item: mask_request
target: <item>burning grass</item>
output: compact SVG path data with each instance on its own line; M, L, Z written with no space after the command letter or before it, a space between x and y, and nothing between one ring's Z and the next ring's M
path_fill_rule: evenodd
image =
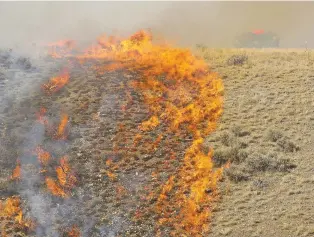
M76 44L74 40L61 40L59 41L50 43L47 45L46 45L48 48L48 55L49 55L54 58L62 58L70 54L73 49L75 48Z
M62 73L58 76L54 77L52 77L48 83L42 85L42 89L49 95L50 95L58 91L65 86L68 82L70 77L69 74L68 69L64 69Z
M8 231L8 227L15 227L21 230L32 230L34 227L34 223L30 220L24 218L23 216L23 212L21 206L21 202L20 198L16 196L12 196L4 201L0 201L0 220L1 236L5 237L8 236L7 229Z
M151 117L140 125L140 130L147 131L157 129L160 124L168 126L168 134L189 132L193 137L193 142L187 150L178 174L169 178L160 195L156 210L159 217L159 224L166 224L172 227L172 236L187 234L195 236L207 231L207 224L210 216L213 203L217 198L217 181L221 178L222 168L213 170L212 153L205 154L202 150L203 138L215 129L215 124L222 111L222 97L223 87L219 76L210 70L205 62L193 56L189 50L173 48L166 45L156 45L152 43L152 37L150 33L144 31L140 31L125 40L112 37L107 38L103 37L98 40L98 45L93 47L84 55L77 57L81 60L91 59L106 60L112 62L96 67L98 73L120 69L125 69L131 72L140 72L140 78L131 82L134 88L138 90L144 98L145 103L149 106ZM172 198L167 201L167 205L163 205L166 200L166 193L173 193ZM159 142L161 138L156 140L156 146Z
M62 157L59 162L59 164L55 169L57 180L54 179L50 177L46 177L46 180L45 178L47 188L53 195L58 196L64 198L68 198L72 189L74 188L76 183L77 183L77 179L73 172L70 168L70 165L68 164L67 157Z
M172 236L201 236L208 231L210 218L212 214L213 207L219 196L217 183L221 179L223 167L214 168L212 158L212 151L205 152L203 148L204 138L215 129L216 123L222 112L222 101L223 87L222 82L218 75L209 69L207 64L202 60L196 57L187 49L173 48L165 44L154 44L150 32L140 31L126 39L102 36L98 40L97 44L76 57L82 63L94 61L94 68L98 74L106 73L123 69L126 74L132 75L127 84L132 89L126 89L127 103L121 106L122 112L126 112L128 108L132 106L134 100L130 91L135 91L140 95L148 109L148 117L140 123L131 138L132 143L120 150L126 156L132 152L136 152L138 143L146 143L146 153L153 153L170 137L179 139L183 136L190 136L189 146L183 155L170 149L171 160L182 161L176 173L172 174L162 186L160 193L151 191L143 201L157 200L146 211L153 212L157 220L156 234L163 236L167 234L165 230L170 231ZM61 157L53 175L45 172L45 182L47 189L51 194L64 198L69 198L73 189L77 183L77 179L69 165L67 157ZM46 115L47 110L43 108L37 113L37 120L45 126L51 136L56 139L67 139L67 130L69 119L68 114L62 113L58 127L49 124ZM60 75L52 78L41 87L48 96L62 89L69 82L69 69L65 69ZM74 44L70 41L62 41L51 45L54 49L51 55L56 58L65 57L73 50ZM119 176L116 172L120 167L118 162L107 159L105 173L111 181L118 180ZM42 167L46 167L52 159L51 155L38 144L36 151L38 160ZM116 192L119 199L127 196L123 186L118 186ZM68 236L80 236L79 230L75 227L68 232ZM152 139L147 139L146 134L150 132L160 133ZM170 161L164 159L163 164L164 169L168 169ZM130 137L120 137L117 144L122 140L126 143ZM119 147L114 144L112 149L115 154L119 151ZM144 218L143 211L140 211L135 215L139 218ZM118 130L122 133L125 129L123 123ZM95 121L99 120L99 114L96 113Z
M17 160L17 164L12 173L11 179L14 180L19 180L21 177L21 165L19 160Z

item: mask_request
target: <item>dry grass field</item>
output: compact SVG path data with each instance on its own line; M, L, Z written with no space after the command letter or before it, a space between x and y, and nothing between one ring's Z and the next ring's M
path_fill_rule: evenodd
M24 203L25 216L36 215L42 228L50 237L52 223L57 230L76 224L82 227L82 237L129 236L155 236L156 214L147 211L156 203L156 197L151 198L152 193L160 193L162 185L166 182L170 174L176 174L182 160L171 158L173 150L181 157L192 139L185 134L178 138L165 135L157 150L155 143L163 129L144 133L145 142L139 143L135 149L127 149L137 131L137 126L147 118L147 107L143 105L140 97L129 88L127 82L132 75L111 72L100 76L91 71L89 65L82 66L74 65L69 84L59 93L48 96L39 91L41 84L58 73L62 60L56 62L44 60L37 65L37 71L18 70L23 78L33 79L32 93L22 93L14 88L18 83L8 80L13 70L1 64L1 92L6 103L3 107L1 121L0 160L1 164L0 187L1 201L11 196L21 194L28 197L26 180L19 184L9 179L16 164L16 157L22 156L36 141L32 132L39 107L49 108L48 115L56 124L60 119L60 111L67 111L70 123L69 134L67 141L56 142L43 134L42 146L55 157L67 155L78 179L77 187L71 192L69 201L50 196L41 184L43 177L39 176L32 188L32 199ZM203 57L213 70L219 73L224 82L224 109L216 130L206 138L206 149L214 148L213 159L217 167L230 161L230 168L224 170L223 180L219 184L220 198L212 214L210 237L226 236L239 237L285 237L314 236L314 203L312 199L314 192L313 126L314 122L314 52L294 49L210 49L199 46L195 51L198 56ZM5 223L8 236L38 236L15 228L10 223ZM109 158L120 165L115 171L116 178L111 175ZM133 100L125 93L125 89L133 95ZM166 230L164 236L171 236ZM45 213L40 210L46 206ZM44 232L38 232L42 237Z
M208 147L214 147L214 159L216 163L221 163L231 159L232 165L225 173L225 179L222 185L222 199L213 215L212 230L211 236L257 236L262 237L314 236L313 198L314 190L313 130L314 122L314 53L310 51L289 49L246 50L234 49L212 49L200 48L201 54L222 77L224 81L225 90L224 99L224 112L216 132L208 137ZM236 65L234 54L243 61Z

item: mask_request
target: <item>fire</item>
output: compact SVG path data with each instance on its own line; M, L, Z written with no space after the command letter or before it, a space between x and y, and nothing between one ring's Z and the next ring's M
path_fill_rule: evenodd
M69 73L67 69L64 69L62 73L58 76L54 77L51 78L50 81L42 86L43 90L48 94L52 94L58 91L64 87L69 81L70 75L69 77Z
M65 198L69 196L65 193L65 192L58 184L56 181L49 177L47 177L46 180L46 184L48 189L53 195L58 196Z
M56 170L58 180L61 186L66 188L69 189L73 188L77 180L73 173L71 172L70 167L67 160L67 157L62 157L60 160L60 166L57 167Z
M64 139L66 138L65 131L66 127L68 123L68 118L69 118L67 114L62 114L61 116L61 120L57 130L56 137L56 138L60 139Z
M173 236L187 235L200 236L200 233L207 231L207 224L211 215L212 204L218 199L217 182L221 177L222 169L213 169L212 153L206 154L202 151L202 145L205 137L215 129L216 123L222 112L222 101L223 87L222 82L218 75L210 70L204 61L193 56L189 50L169 47L165 45L157 45L152 43L152 35L145 31L140 31L126 39L122 39L103 37L98 40L98 45L93 47L84 54L78 57L80 60L91 59L100 59L112 62L95 68L100 73L110 70L125 69L131 72L140 73L140 80L132 80L131 85L141 93L150 110L151 117L140 125L139 129L144 132L155 129L161 124L169 126L168 132L173 134L190 133L193 138L191 146L187 149L181 166L178 173L165 184L156 205L156 211L160 218L159 223L171 225L174 227ZM161 137L156 140L156 144L160 143ZM166 196L171 194L172 198L168 200ZM176 186L175 193L171 187ZM139 136L134 141L135 145Z
M61 58L70 54L73 49L75 48L76 44L76 42L72 40L61 40L59 41L47 44L48 49L49 47L48 53L51 57L56 58Z
M39 146L38 146L35 151L37 155L38 159L38 160L43 166L47 166L49 162L51 157L50 153L44 150Z
M47 124L48 122L46 118L45 119L46 112L47 114L47 109L43 107L39 110L40 111L36 113L37 121L38 121L43 124Z
M30 230L34 228L34 223L31 221L27 219L23 218L23 212L21 206L21 202L20 198L16 196L13 196L4 201L5 202L0 201L0 216L1 222L0 224L2 237L7 235L6 229L5 231L6 225L6 224L11 225L10 221L14 221L14 225L15 225L19 228L23 229L25 228L30 229Z
M265 30L260 29L256 29L258 30L253 30L252 33L258 35L266 33L263 31Z
M116 180L117 177L115 173L114 175L114 173L110 171L106 171L106 173L110 180Z
M158 126L159 124L159 120L157 116L152 116L150 119L142 123L140 127L141 130L146 131L150 130Z
M154 210L158 217L158 226L170 226L172 236L202 236L208 229L208 223L212 214L213 205L219 197L218 182L222 176L223 167L215 170L212 160L212 150L207 155L203 150L204 138L215 129L216 123L222 112L222 104L223 84L218 75L210 70L206 62L194 56L188 49L172 48L165 44L159 45L153 43L151 33L142 30L125 39L114 37L101 36L96 44L89 49L84 54L77 57L82 63L89 58L107 62L94 67L98 73L122 69L130 73L136 72L137 77L130 82L131 87L141 94L149 110L150 117L139 125L138 132L144 134L148 131L159 129L164 129L166 134L160 134L152 144L152 150L156 149L164 137L169 135L188 134L193 138L182 159L182 164L178 168L178 172L171 176L161 188ZM46 184L48 189L53 195L65 198L69 196L69 191L77 181L70 169L66 157L60 159L60 165L55 169L57 180L46 176ZM43 89L49 94L55 93L65 86L69 80L69 72L65 70L59 76L51 78L49 82L43 85ZM49 45L53 48L52 57L58 57L66 56L75 46L71 43L62 41ZM68 115L62 114L60 123L56 133L56 138L65 138L65 131L68 121ZM72 228L67 235L76 237L81 234L77 228ZM138 143L142 138L141 134L134 135L134 144ZM106 175L113 180L117 178L115 174L108 170ZM171 153L171 157L179 159L178 154ZM16 214L18 221L22 219L22 214ZM107 164L111 170L113 165L109 160ZM152 179L157 179L158 175L152 174ZM43 163L49 160L46 155ZM161 229L156 231L161 234ZM122 192L118 188L117 193Z
M163 136L161 133L152 144L150 149L151 151L155 151L159 145L163 138Z
M70 230L67 232L67 236L70 237L79 237L81 236L80 229L76 226L72 226Z
M58 196L65 198L69 197L69 192L75 185L77 181L76 177L71 170L69 164L67 160L67 157L62 157L59 162L60 164L61 165L57 166L55 170L57 175L57 180L55 180L49 177L46 178L46 184L48 189L53 195Z
M21 176L21 167L20 162L21 161L17 160L17 164L15 168L12 173L11 179L14 180L19 180Z

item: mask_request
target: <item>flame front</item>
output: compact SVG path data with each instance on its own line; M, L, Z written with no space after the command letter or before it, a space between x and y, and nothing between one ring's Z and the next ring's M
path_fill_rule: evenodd
M155 210L160 217L159 224L166 224L174 227L173 236L189 234L195 236L200 236L202 232L207 231L207 224L211 215L212 203L218 199L217 182L221 177L222 169L213 169L212 153L206 154L202 151L203 138L215 129L216 123L222 112L222 102L223 84L217 74L209 70L208 66L204 61L193 56L189 50L174 48L164 45L156 45L152 43L152 37L150 33L145 31L140 31L125 40L112 37L102 37L98 39L98 45L90 48L85 54L78 57L81 61L89 59L107 60L109 63L95 67L99 73L120 69L126 69L131 73L135 72L141 75L140 80L132 80L132 86L142 93L146 103L149 107L152 116L141 124L139 128L143 132L156 129L162 124L169 126L168 132L189 132L193 137L192 144L186 151L183 163L178 174L170 177L168 181L163 188L157 202ZM135 135L134 144L140 139L140 135ZM158 137L155 144L159 143L162 137Z
M217 183L221 179L223 168L213 169L212 151L206 154L203 149L204 138L215 129L216 123L222 112L223 83L216 73L212 72L204 61L194 56L188 49L172 48L165 44L153 44L151 33L144 31L139 31L127 39L103 36L99 37L97 43L77 57L82 64L87 60L97 60L94 68L99 73L123 69L137 78L129 82L132 88L140 93L149 109L149 118L141 123L134 137L133 145L138 144L148 131L166 131L152 141L147 151L152 152L169 136L176 136L188 133L192 140L181 159L182 163L175 174L171 175L158 194L150 194L149 197L156 196L156 203L152 209L158 215L157 227L166 226L170 228L172 236L202 236L208 229L208 222L211 216L214 203L218 198ZM65 156L59 160L59 164L55 169L55 176L45 176L46 187L53 195L68 199L77 180L71 169ZM49 96L61 89L69 82L69 73L66 68L59 76L51 78L49 82L41 86ZM56 58L67 56L74 48L72 41L61 41L48 46L53 48L51 55ZM67 114L62 114L60 124L53 134L55 139L66 139L66 130L69 118ZM48 164L51 155L38 147L37 153L39 162L44 166ZM113 173L117 167L108 159L106 174L112 180L116 180L118 176ZM23 219L23 215L12 207L6 210L6 213L15 213L16 221L20 223ZM66 235L73 237L81 236L78 228L73 227ZM49 124L44 118L46 110L42 109L38 114L38 120L44 124ZM171 159L180 159L180 154L171 151ZM17 176L20 170L17 166L12 176ZM120 186L117 190L118 195L122 196L123 190ZM158 228L157 233L161 234L162 228ZM158 176L154 172L153 179ZM122 110L126 110L127 104ZM0 210L4 209L2 204ZM128 100L132 103L132 98Z

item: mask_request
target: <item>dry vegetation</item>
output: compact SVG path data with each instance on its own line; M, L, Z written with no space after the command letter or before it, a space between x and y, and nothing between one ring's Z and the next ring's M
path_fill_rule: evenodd
M312 144L314 139L311 131L314 125L314 99L312 95L314 91L314 53L302 50L271 50L209 49L200 45L197 51L223 79L225 89L223 114L219 121L217 130L208 136L205 143L205 149L214 148L213 160L217 168L230 161L230 168L224 171L223 181L219 183L221 199L214 209L210 236L257 237L314 236L314 224L312 214L314 210L312 198L314 194L314 165ZM86 232L86 236L109 236L113 233L122 236L153 236L157 215L146 212L157 201L152 192L160 193L171 174L176 174L181 160L174 158L173 153L182 157L192 138L186 135L179 137L167 136L160 138L160 131L153 131L144 135L145 142L136 144L137 150L123 150L124 144L133 140L139 124L147 118L148 108L144 106L139 95L128 87L127 81L133 76L114 72L99 75L89 69L89 65L77 68L71 72L69 84L58 94L48 97L40 93L34 93L31 97L17 103L9 104L4 112L7 116L0 121L2 127L0 145L2 170L0 184L0 192L2 199L17 194L14 182L7 179L16 165L16 157L22 153L22 149L11 149L22 145L28 130L36 118L36 113L41 106L49 108L48 115L59 120L60 108L68 112L71 126L67 147L53 147L53 152L56 156L69 155L71 165L76 170L78 178L78 187L71 195L77 203L72 207L76 216L87 216L95 221L91 232ZM43 71L38 75L47 79L56 75L57 70ZM0 82L6 78L4 65L0 72ZM125 93L125 88L131 94L134 100L131 107L129 95ZM29 68L28 60L18 61L26 64L25 70ZM51 140L45 140L44 145L51 146ZM82 220L73 218L76 224L80 225ZM116 161L120 161L118 169L114 168ZM14 226L8 231L13 237ZM170 236L166 228L163 236ZM158 140L160 150L155 145ZM116 151L112 152L112 147L116 147Z
M314 138L312 134L314 111L313 107L314 103L313 93L314 89L314 55L312 51L285 49L250 50L240 49L208 49L204 48L199 48L200 53L223 78L225 88L224 101L224 112L214 135L208 137L207 143L208 147L214 147L214 160L218 165L228 160L233 161L230 169L225 172L225 180L222 184L222 200L214 213L214 217L211 236L274 236L278 237L295 236L314 236L314 227L312 213L314 209L312 198L314 191L313 185L314 181L313 172L314 163L312 155Z

